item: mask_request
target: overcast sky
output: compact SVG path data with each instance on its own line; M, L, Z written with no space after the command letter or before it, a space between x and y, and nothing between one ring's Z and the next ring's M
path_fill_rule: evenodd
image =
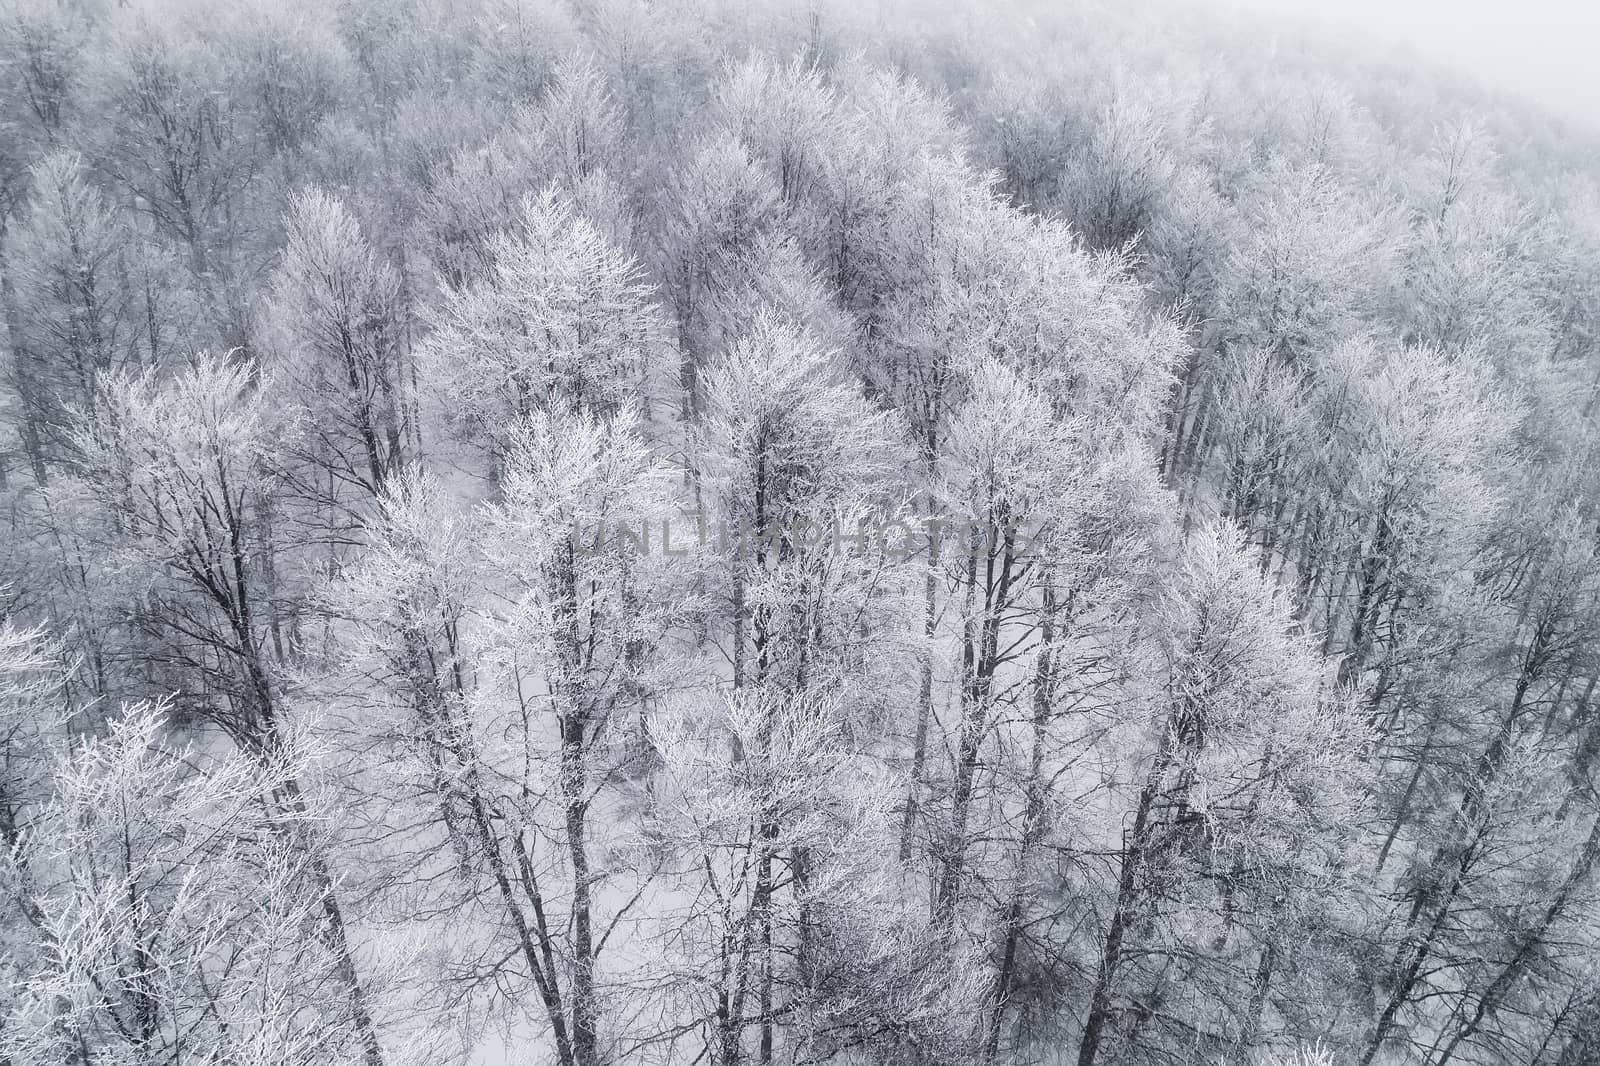
M1424 56L1473 71L1484 81L1516 92L1600 130L1600 0L1212 0L1225 6L1266 10L1344 28L1356 28L1393 42L1411 45Z

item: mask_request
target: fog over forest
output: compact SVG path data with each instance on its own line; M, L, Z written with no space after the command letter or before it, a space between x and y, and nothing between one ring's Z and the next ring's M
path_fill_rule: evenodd
M1391 62L1403 64L1440 64L1483 84L1518 95L1587 129L1581 135L1591 139L1600 133L1600 66L1595 63L1594 42L1600 38L1600 8L1583 0L1341 0L1337 5L1316 0L1187 0L1194 4L1210 4L1215 12L1243 12L1246 19L1261 19L1254 24L1275 34L1279 41L1341 37L1352 47L1385 54Z
M1531 3L1504 51L1551 45L1537 85L1473 51L1417 45L1415 2L1296 25L1297 0L1186 4L1151 0L0 0L0 1066L1600 1066L1600 128L1582 15ZM1463 8L1461 40L1496 24Z

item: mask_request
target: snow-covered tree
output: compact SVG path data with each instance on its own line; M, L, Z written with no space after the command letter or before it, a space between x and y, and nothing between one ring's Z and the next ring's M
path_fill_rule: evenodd
M90 182L82 159L75 152L61 151L47 156L31 169L32 187L27 214L7 236L6 257L12 265L8 277L15 313L11 321L14 385L23 405L24 437L40 471L45 457L59 463L70 422L69 409L94 407L97 374L150 362L156 354L143 332L152 316L136 280L138 267L128 261L142 252L135 230L115 204Z
M8 872L19 884L40 945L39 961L25 970L1 1040L12 1062L125 1061L195 1057L267 1064L382 1062L367 1019L350 1016L362 1007L346 999L345 946L331 941L321 914L321 888L307 858L318 827L307 817L286 820L276 801L304 771L304 752L287 740L265 762L244 752L219 757L169 748L169 708L150 702L128 708L99 736L63 758L48 802L8 854Z
M434 318L434 331L418 354L429 395L445 405L460 429L501 456L520 421L542 407L563 405L605 416L635 397L654 366L660 322L635 262L601 234L562 191L553 186L524 202L515 228L493 241L493 275L463 291L450 293Z
M1148 738L1138 757L1142 780L1113 852L1114 889L1097 930L1095 977L1076 1058L1086 1066L1114 1047L1135 1049L1171 1024L1185 1027L1202 1049L1258 1040L1266 1004L1274 1000L1284 945L1293 942L1295 924L1329 890L1352 891L1342 846L1358 804L1364 730L1353 703L1327 691L1313 648L1295 636L1286 604L1263 582L1238 533L1218 524L1192 530L1153 629L1160 663L1151 678ZM1168 982L1188 982L1168 1006Z
M397 273L375 255L345 206L327 194L311 190L297 199L288 220L288 244L274 280L267 317L276 336L262 346L279 349L273 371L307 427L305 469L294 472L297 488L311 500L339 510L356 510L381 493L387 481L404 462L413 424L401 331L405 323Z

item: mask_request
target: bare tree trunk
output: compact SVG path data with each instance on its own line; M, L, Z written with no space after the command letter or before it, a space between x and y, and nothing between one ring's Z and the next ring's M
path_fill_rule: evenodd
M1177 760L1183 737L1195 728L1198 708L1193 705L1192 697L1174 693L1178 700L1164 724L1162 736L1137 802L1134 823L1123 847L1117 892L1111 921L1106 934L1077 1055L1077 1066L1094 1066L1110 1017L1116 973L1122 961L1126 936L1141 906L1143 890L1139 880L1152 854L1156 825L1154 818L1156 801L1162 793L1165 778Z
M1574 892L1591 873L1600 850L1600 818L1597 818L1575 863L1555 895L1545 907L1536 924L1521 937L1516 950L1479 997L1471 1016L1457 1030L1442 1051L1436 1066L1447 1066L1459 1045L1478 1031L1485 1018L1497 1010L1515 983L1522 978L1546 934L1562 913Z
M1046 580L1041 621L1041 645L1037 655L1033 694L1032 737L1029 772L1025 786L1026 804L1012 896L1001 924L1003 939L1000 964L995 981L994 1007L990 1023L986 1052L990 1062L998 1056L1003 1019L1014 976L1016 957L1022 930L1026 898L1031 886L1035 853L1044 838L1047 825L1046 806L1048 787L1043 774L1046 742L1053 709L1056 674L1056 599L1054 589Z
M952 802L951 826L935 896L937 917L946 930L952 925L964 875L969 821L981 748L988 729L993 675L999 660L999 633L1009 600L1015 565L1013 553L1014 531L1006 530L997 558L995 548L985 550L986 564L982 585L983 605L981 620L975 631L970 609L964 627L962 710ZM968 557L968 604L979 587L978 568L979 551L975 548Z
M308 845L310 869L325 921L324 939L335 958L336 968L349 1000L353 1024L361 1041L367 1066L383 1066L384 1058L348 937L343 911L338 901L334 878L321 854ZM285 798L292 814L298 819L306 818L307 809L297 781L290 779L285 786Z
M1510 705L1488 747L1476 762L1474 773L1456 808L1455 821L1463 830L1438 846L1429 865L1431 870L1448 870L1442 890L1424 886L1416 894L1407 927L1416 931L1419 920L1427 919L1420 933L1408 934L1396 954L1394 985L1365 1048L1359 1066L1369 1066L1380 1050L1400 1009L1410 1001L1426 961L1431 955L1478 852L1485 829L1485 801L1504 764L1531 685L1542 671L1552 631L1550 618L1539 619L1524 654Z
M1117 893L1111 921L1103 942L1095 981L1077 1055L1077 1066L1094 1066L1111 1012L1111 995L1117 970L1121 962L1126 934L1134 919L1142 892L1138 880L1154 836L1153 809L1163 780L1174 759L1176 751L1176 731L1169 727L1165 733L1138 799L1133 827L1123 850Z
M590 875L586 844L587 782L584 725L581 719L569 718L562 727L562 781L567 849L573 877L572 921L573 925L571 1000L573 1055L575 1066L595 1066L598 1060L598 1046L592 930Z
M913 839L920 814L921 799L925 783L928 733L932 718L934 641L937 627L937 569L939 565L939 546L937 533L930 536L928 568L924 578L924 642L920 667L918 706L907 798L902 822L898 858L903 863L909 862L913 852Z

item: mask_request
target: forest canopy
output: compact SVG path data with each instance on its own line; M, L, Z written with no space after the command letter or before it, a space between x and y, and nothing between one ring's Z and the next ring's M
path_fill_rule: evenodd
M1201 7L1157 3L845 0L0 0L0 1060L15 1066L404 1066L412 1063L711 1066L1593 1065L1600 1055L1600 138L1460 78Z

